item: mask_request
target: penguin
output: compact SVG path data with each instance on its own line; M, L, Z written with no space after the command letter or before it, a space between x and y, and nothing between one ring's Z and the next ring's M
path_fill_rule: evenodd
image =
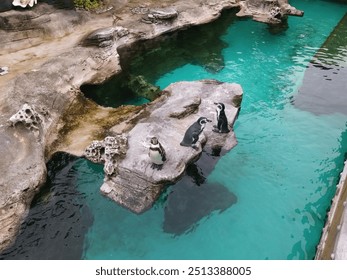
M179 144L182 146L192 147L196 149L196 144L199 138L199 136L205 127L206 123L209 122L213 122L205 117L200 117L197 121L190 126L185 133L184 137L181 143Z
M152 137L150 141L149 154L150 160L151 158L152 163L151 167L154 169L156 169L161 170L163 165L166 160L166 153L164 149L158 140L157 137Z
M217 110L217 125L214 125L214 127L213 131L215 132L222 133L226 133L230 132L230 131L227 118L225 112L225 105L222 103L213 103L218 106L217 107L216 112Z

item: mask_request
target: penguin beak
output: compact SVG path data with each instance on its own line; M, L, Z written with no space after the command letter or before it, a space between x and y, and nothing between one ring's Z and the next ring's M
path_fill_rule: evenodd
M218 105L218 103L214 102L214 105Z
M208 122L212 122L212 120L208 119L205 120Z

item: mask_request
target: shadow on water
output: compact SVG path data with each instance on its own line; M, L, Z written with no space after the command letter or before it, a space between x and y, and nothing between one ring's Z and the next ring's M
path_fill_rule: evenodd
M315 114L330 114L338 112L347 115L347 42L347 13L342 19L314 57L307 67L302 85L297 95L293 97L293 104L300 109L311 112Z
M224 151L206 149L202 154L198 161L188 166L186 171L186 175L176 184L169 188L169 193L165 194L166 200L163 228L165 232L177 235L189 232L197 227L200 220L216 211L222 212L230 207L237 202L237 197L221 184L217 183L211 183L205 180L212 171L221 154L224 154Z
M19 235L14 244L0 255L0 259L29 259L33 260L58 259L81 259L84 245L84 237L88 229L93 224L93 218L90 211L86 205L84 194L79 192L76 188L76 170L72 167L77 158L70 155L62 153L57 153L47 165L48 171L48 177L46 183L35 197L32 203L28 216L22 224Z

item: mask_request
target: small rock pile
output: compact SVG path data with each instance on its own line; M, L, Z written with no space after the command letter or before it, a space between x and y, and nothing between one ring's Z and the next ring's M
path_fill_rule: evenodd
M104 171L107 176L115 175L117 172L118 161L124 158L128 147L127 142L127 137L123 134L112 136L107 136L104 140L100 141L96 140L94 141L85 149L84 156L91 161L95 163L104 163Z

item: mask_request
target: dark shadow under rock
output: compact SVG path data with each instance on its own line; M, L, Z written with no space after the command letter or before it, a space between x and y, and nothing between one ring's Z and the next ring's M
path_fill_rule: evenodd
M16 259L43 260L66 259L82 259L84 236L93 221L92 214L84 202L84 195L77 191L75 182L76 176L73 166L75 158L66 154L61 153L55 155L52 160L48 163L48 179L46 184L42 188L40 192L33 200L28 216L22 224L18 237L13 245L0 254L0 259Z
M192 184L188 176L177 183L169 195L167 201L167 205L165 209L163 228L165 232L177 235L182 234L195 227L201 219L209 215L214 211L218 211L221 212L227 209L237 202L237 197L221 184L217 183L208 183L198 186Z
M170 192L167 196L166 203L163 228L165 232L177 235L179 235L195 228L200 220L208 216L215 211L221 212L227 209L237 202L237 197L220 183L212 183L206 182L207 176L211 173L215 166L221 155L225 154L226 150L219 150L206 148L197 162L189 165L186 170L186 175L176 184L170 188Z
M2 0L0 3L0 12L2 12L12 9L13 5L12 7L12 1L14 0Z

